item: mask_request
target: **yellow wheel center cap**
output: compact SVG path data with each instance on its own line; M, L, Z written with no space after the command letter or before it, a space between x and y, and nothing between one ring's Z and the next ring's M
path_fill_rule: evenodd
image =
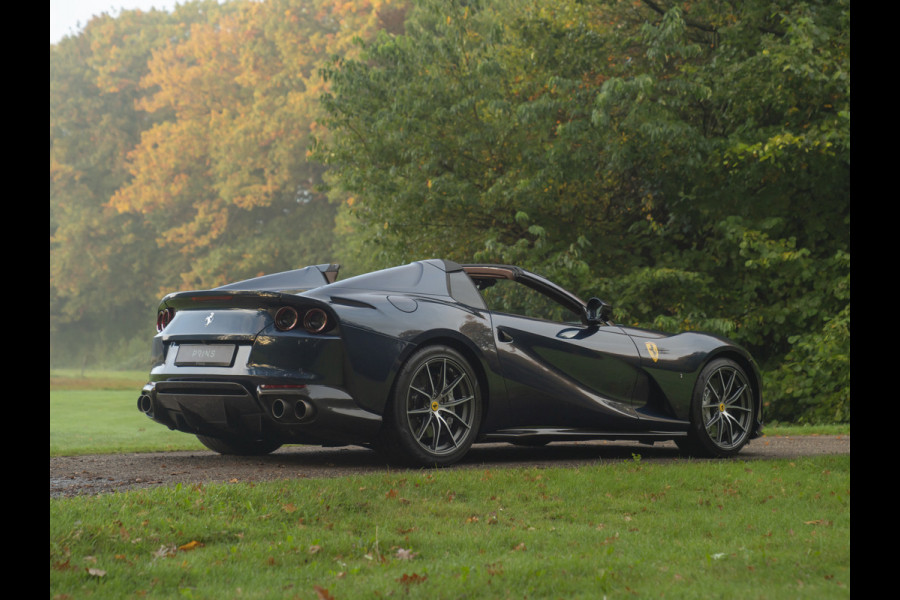
M725 412L726 408L724 404L725 403L720 403L718 409L719 407L720 412Z
M438 411L439 405L438 401L433 401L431 404L431 410L435 412Z

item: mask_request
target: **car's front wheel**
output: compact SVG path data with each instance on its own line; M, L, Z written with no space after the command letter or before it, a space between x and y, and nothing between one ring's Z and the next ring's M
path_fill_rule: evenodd
M429 346L415 353L398 374L386 416L381 448L392 458L401 462L422 466L444 466L457 462L465 455L476 437L482 416L482 396L477 376L465 358L454 349L446 346Z
M690 454L712 457L723 457L735 455L749 441L754 423L755 403L753 389L745 372L740 365L729 359L718 359L711 362L703 369L695 387L691 408L691 421L688 438L677 442L680 448Z
M210 449L221 454L251 456L268 454L278 449L283 444L266 440L255 440L232 438L225 439L223 438L211 437L197 434L197 437L201 443Z

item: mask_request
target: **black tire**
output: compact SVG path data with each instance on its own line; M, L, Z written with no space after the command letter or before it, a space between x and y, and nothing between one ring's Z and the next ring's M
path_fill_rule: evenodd
M457 462L466 454L477 435L481 421L483 408L481 392L477 376L465 358L458 351L446 346L429 346L418 351L410 358L398 374L386 412L384 427L379 446L393 461L416 466L446 466Z
M230 455L252 456L269 454L281 447L281 443L268 440L254 440L231 438L226 439L206 436L197 434L196 436L203 445L212 450L221 454Z
M691 422L687 438L676 442L682 451L695 456L712 457L726 457L736 455L749 440L752 433L755 416L755 399L750 381L742 367L731 359L717 359L712 361L702 370L694 389L691 407Z

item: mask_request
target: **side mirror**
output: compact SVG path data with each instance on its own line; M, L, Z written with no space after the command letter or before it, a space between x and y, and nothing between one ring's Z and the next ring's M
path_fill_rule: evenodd
M593 297L588 300L585 310L584 319L588 325L599 325L607 323L610 319L612 312L612 306L598 298Z

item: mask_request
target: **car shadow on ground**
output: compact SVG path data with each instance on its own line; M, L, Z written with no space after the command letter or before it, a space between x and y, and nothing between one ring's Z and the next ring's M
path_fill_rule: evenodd
M485 466L509 467L514 466L561 466L608 461L633 460L638 457L642 460L675 460L683 457L672 442L649 445L626 442L557 442L537 447L498 443L474 445L463 459L451 468L475 468ZM321 448L297 446L288 446L271 455L260 457L246 457L241 460L309 469L313 467L376 470L393 468L382 455L370 449L354 446L335 448Z

